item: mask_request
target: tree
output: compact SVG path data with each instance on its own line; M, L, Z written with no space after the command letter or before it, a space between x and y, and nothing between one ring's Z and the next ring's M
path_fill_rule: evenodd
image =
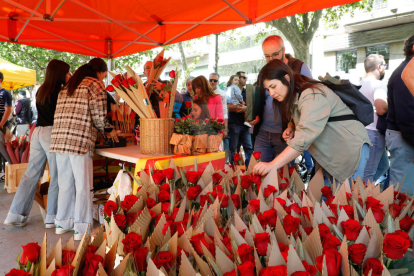
M372 8L374 0L363 0L358 2L347 4L313 12L311 12L295 15L266 22L266 25L278 29L290 43L294 51L294 56L308 64L310 64L309 46L319 26L321 18L325 21L329 27L336 27L339 20L347 13L354 15L355 10L366 10L370 11Z

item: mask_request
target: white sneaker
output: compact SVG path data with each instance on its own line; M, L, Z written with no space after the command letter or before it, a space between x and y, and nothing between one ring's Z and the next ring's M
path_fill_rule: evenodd
M4 223L6 225L19 227L23 227L26 226L27 222L20 222L22 223L16 222L12 222L5 220Z
M72 229L63 229L61 226L57 225L56 226L55 233L58 234L63 234L69 232L74 230Z
M74 239L75 241L79 241L82 240L83 236L83 235L76 231L75 231L74 235Z
M56 227L57 226L53 223L46 223L45 226L46 229L51 229Z

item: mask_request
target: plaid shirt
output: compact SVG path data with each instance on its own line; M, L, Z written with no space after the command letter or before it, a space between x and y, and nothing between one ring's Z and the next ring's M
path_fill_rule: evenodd
M59 94L55 113L52 133L51 138L50 152L54 152L78 155L84 155L89 151L89 155L93 156L94 152L95 143L98 131L104 132L105 118L107 111L107 95L103 83L94 78L86 77L77 88L72 96L67 96L67 88L64 88Z

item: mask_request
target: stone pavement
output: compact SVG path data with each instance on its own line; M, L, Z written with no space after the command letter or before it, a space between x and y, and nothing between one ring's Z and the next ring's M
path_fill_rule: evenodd
M13 268L18 268L16 260L18 255L21 254L22 250L21 246L31 242L37 242L40 246L43 241L45 233L47 233L47 252L50 253L60 238L62 241L62 246L64 246L74 233L70 232L60 235L55 235L55 229L45 229L38 203L34 202L29 217L27 225L23 228L19 227L13 227L3 224L8 212L15 194L8 194L6 190L3 189L4 185L4 182L0 182L0 276L3 276ZM95 220L95 227L99 226ZM78 246L79 242L75 242L75 246Z

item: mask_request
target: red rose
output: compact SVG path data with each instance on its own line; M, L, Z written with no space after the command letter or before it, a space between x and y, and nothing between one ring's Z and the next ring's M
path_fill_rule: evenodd
M402 206L405 202L407 199L407 195L403 194L404 193L399 193L397 197L399 200L399 205Z
M125 216L121 214L118 214L114 216L114 219L116 224L119 228L119 229L123 230L126 226L126 221Z
M301 210L301 209L298 204L299 203L294 203L292 204L284 207L285 211L290 214L292 210L296 213L299 214L300 214Z
M169 77L173 79L174 79L176 75L175 70L171 70L169 73Z
M160 185L159 187L160 191L165 191L170 192L170 185L166 183L167 184Z
M30 272L26 272L22 270L17 270L13 268L13 269L9 271L10 272L5 275L6 276L30 276L32 275L28 273Z
M308 219L310 219L309 210L310 209L311 213L312 212L312 208L310 208L308 209L308 207L304 206L306 207L302 207L300 210L304 216L308 217Z
M257 233L255 236L255 243L257 251L260 256L266 256L268 246L270 243L270 237L268 233L266 232L262 233Z
M128 233L122 241L122 242L124 245L123 250L125 254L128 254L133 252L133 251L141 246L142 238L140 235L134 232L130 232L132 233Z
M239 276L256 276L255 272L254 274L254 269L255 267L253 263L249 261L238 266L237 268L239 272Z
M229 196L222 193L220 194L218 194L219 201L221 201L221 208L227 208L228 206L229 200Z
M186 103L185 101L185 106L187 109L192 107L192 102L191 101L187 101Z
M54 270L51 275L54 276L65 276L72 275L73 271L74 271L75 267L71 265L65 265L58 269L56 269Z
M383 220L385 216L385 214L383 210L382 211L381 207L375 206L371 206L373 207L370 207L377 222L377 223L381 223Z
M332 192L331 187L327 186L324 186L321 190L322 194L325 198L329 198L332 197Z
M261 157L261 152L253 152L252 154L254 158L258 161L260 161Z
M313 229L312 227L306 227L308 228L304 228L304 230L308 236L312 233Z
M190 241L196 251L199 256L203 255L203 253L201 244L202 242L207 249L209 246L206 240L205 241L204 233L200 233L202 234L195 235L191 237Z
M250 200L250 201L248 205L248 212L251 214L257 214L259 212L260 208L260 200L258 199L254 199Z
M108 200L104 206L104 213L109 217L111 217L112 212L115 216L116 211L118 210L118 206L117 205L114 201L110 200Z
M109 92L113 92L114 91L114 87L112 85L108 85L106 88L107 91Z
M150 209L157 205L156 201L153 199L148 197L146 200L146 204L148 209Z
M259 175L252 175L252 179L253 183L257 184L261 184L261 176Z
M29 243L24 246L22 246L22 253L20 257L20 264L25 265L26 265L28 260L29 261L32 263L35 263L39 257L41 248L38 244L37 242L35 243Z
M176 117L175 122L180 122L181 121L178 117L177 119Z
M167 191L166 191L163 190L159 192L158 196L158 200L162 203L168 202L169 201L171 197L169 192Z
M128 211L138 200L138 198L134 195L127 195L122 202L121 200L121 206L124 210Z
M136 84L135 80L131 77L127 79L127 80L129 84L130 86L131 84L131 86Z
M122 81L121 75L119 74L117 74L114 78L115 80Z
M358 243L359 244L354 244L348 247L348 251L351 262L357 265L361 265L364 259L366 252L367 248L366 245Z
M88 245L87 249L87 253L90 253L95 254L96 252L99 248L95 246L91 245Z
M341 244L341 241L335 236L329 233L330 234L327 234L323 240L323 244L322 242L323 248L324 250L332 248L336 250Z
M165 175L163 173L159 172L154 172L152 175L152 177L156 185L161 185L165 179Z
M341 222L341 226L343 231L343 234L347 236L347 240L350 241L355 241L363 227L364 226L360 225L358 221L350 219L349 219L346 221Z
M305 271L298 271L293 273L292 272L291 276L311 276L311 274L309 272Z
M265 267L261 269L259 276L270 276L268 275L275 276L287 276L287 270L286 266L282 265L277 266Z
M130 86L127 80L125 79L123 80L122 80L121 84L122 82L122 86L123 86L127 89L131 88L130 87Z
M395 260L401 259L405 254L410 246L410 242L409 242L402 236L397 233L388 233L385 237L385 238L383 242L383 251L386 256L390 259Z
M232 178L232 181L235 186L239 185L238 184L238 177L236 176Z
M381 276L382 274L383 268L383 264L382 266L381 261L375 258L369 258L366 263L363 269L363 272L364 276L368 276L370 271L372 271L372 272L371 276Z
M252 182L252 180L251 176L247 175L243 176L242 175L241 181L241 185L243 189L247 189L251 186Z
M200 185L194 185L196 186L189 187L187 191L187 198L190 200L195 200L200 193L201 193L202 189Z
M204 207L206 203L211 204L212 204L212 202L210 197L207 193L207 195L200 195L200 206L203 207Z
M384 205L380 204L380 201L373 198L374 197L369 196L368 198L367 196L366 202L365 202L367 210L372 207L374 206L378 206L382 207Z
M395 203L393 203L389 205L389 210L390 214L394 219L400 215L402 208L402 207Z
M222 177L219 173L215 173L212 175L213 181L214 184L218 184L218 183L222 178Z
M139 248L134 251L133 254L135 262L135 265L138 270L138 271L142 272L147 270L147 264L146 262L148 251L147 247L142 247L144 248Z
M326 224L322 223L318 225L319 233L322 240L329 234L330 234L330 229Z
M232 254L233 252L232 244L231 243L231 239L229 238L224 238L222 241L222 242L225 246L228 251Z
M283 208L286 204L286 201L284 199L280 198L276 198L276 199Z
M241 160L239 153L237 153L233 155L233 158L236 163Z
M201 175L201 173L193 171L190 171L185 174L185 175L188 181L189 182L193 184L196 184Z
M264 190L264 196L267 198L274 193L278 191L277 190L274 186L270 185L268 185Z
M337 218L333 217L328 217L328 221L329 220L331 224L335 224L336 226L337 222Z
M249 261L254 262L255 260L252 253L253 251L253 247L251 247L248 245L244 243L240 245L239 245L237 250L238 256L239 254L242 263L248 262Z
M161 268L159 267L163 266L168 270L166 271L170 270L171 266L171 263L174 258L173 254L171 252L167 251L160 251L154 259L154 264L158 265L157 266L157 268Z
M414 220L410 217L407 215L401 220L400 221L400 228L404 231L408 232L409 231L411 227L414 222Z
M233 194L232 193L231 198L236 209L237 207L237 209L240 208L240 196L237 194Z
M403 238L409 243L410 243L410 247L412 242L412 241L409 235L405 232L400 230L396 230L394 233L399 235Z
M133 225L136 220L138 216L138 214L136 213L127 213L126 216L126 224L130 226Z
M181 195L179 191L178 190L174 190L175 203L176 202L177 202L181 200Z
M70 265L74 259L75 255L76 255L76 251L66 250L62 250L62 265Z
M178 246L177 247L177 267L180 267L181 263L181 259L182 253L183 251L184 253L188 258L189 254L189 253L185 251L185 250Z
M286 179L282 179L282 180L279 186L280 190L282 191L288 188L290 184L289 183Z
M117 88L119 88L120 84L120 82L116 79L115 78L111 80L112 85L116 87Z
M171 206L171 203L170 202L166 202L161 204L161 209L162 213L167 214L168 214L169 210Z
M330 276L337 276L339 275L341 271L342 261L342 257L339 252L335 249L328 249L323 251L323 253L325 256L326 263L328 274ZM323 260L323 255L316 258L316 265L318 269L318 270L322 272Z
M174 225L175 223L175 228L178 234L178 237L181 237L185 232L187 230L187 226L188 220L184 220L184 221L175 222Z
M328 198L325 202L326 205L330 207L336 216L337 216L337 210L335 208L338 206L334 204L332 204L332 203L335 198L333 195L332 197ZM334 206L336 207L333 207ZM333 210L334 209L336 210Z
M173 180L174 178L174 171L175 173L174 169L170 168L166 168L168 169L164 169L162 172L166 177L167 178L170 180Z
M214 193L218 194L223 193L223 186L219 185L218 186L214 186L213 189L213 193Z
M313 265L309 265L306 261L302 261L302 263L306 270L310 275L310 276L314 276L317 272L317 268L314 266Z
M283 219L283 227L287 235L295 234L301 221L299 218L296 218L290 215L286 215Z
M354 220L354 208L353 206L345 205L340 205L340 210L343 209L344 209L346 213L350 219Z
M102 257L99 255L94 254L90 253L87 253L86 256L84 270L83 268L82 275L85 276L94 276L96 275L100 262L103 266L104 261Z
M264 220L266 220L267 224L271 227L276 227L277 217L277 211L274 209L270 209L270 210L263 212L263 214L262 215Z

